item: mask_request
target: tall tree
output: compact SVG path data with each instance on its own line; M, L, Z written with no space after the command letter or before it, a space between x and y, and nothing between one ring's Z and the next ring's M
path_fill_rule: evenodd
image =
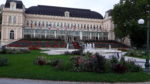
M138 25L137 21L139 20L137 19L143 18L145 19L148 14L146 14L146 11L150 9L145 6L149 4L150 4L149 2L150 0L120 0L120 2L114 6L114 8L112 12L112 16L115 26L115 34L117 38L124 40L125 37L128 36L130 37L132 46L141 47L142 47L146 40L145 35L146 37L146 31L145 29L140 27L140 25Z
M2 9L0 7L0 26L2 22Z

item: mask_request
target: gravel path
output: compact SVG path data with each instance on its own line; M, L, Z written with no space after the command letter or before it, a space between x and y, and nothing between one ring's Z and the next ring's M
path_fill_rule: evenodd
M23 79L16 79L4 78L0 78L0 84L150 84L150 82L146 82L132 83L108 83L94 82L96 83L92 82L71 82L59 81L55 81L41 80L37 80Z

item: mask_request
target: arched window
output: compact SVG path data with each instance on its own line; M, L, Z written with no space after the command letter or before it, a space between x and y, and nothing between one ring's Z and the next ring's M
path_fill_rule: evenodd
M12 29L10 32L10 39L12 39L13 41L14 37L14 31Z

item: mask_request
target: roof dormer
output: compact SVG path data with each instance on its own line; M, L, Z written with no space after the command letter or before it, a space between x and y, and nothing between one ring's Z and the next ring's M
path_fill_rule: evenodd
M16 2L10 2L10 10L16 10Z
M5 8L10 8L11 10L20 9L24 9L24 5L23 5L22 1L14 0L7 0L5 4Z
M70 17L70 12L69 11L65 11L64 13L65 17Z

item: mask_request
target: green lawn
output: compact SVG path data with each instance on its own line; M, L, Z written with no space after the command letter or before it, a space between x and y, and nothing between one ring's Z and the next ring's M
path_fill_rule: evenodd
M83 72L77 72L61 71L57 70L52 67L48 65L44 66L40 66L36 65L33 63L34 59L38 56L46 56L50 59L56 58L60 58L65 60L65 62L69 62L69 60L70 56L57 55L53 56L47 56L49 55L39 53L39 51L33 51L29 54L14 54L0 55L1 56L7 56L9 59L9 64L8 66L0 67L0 77L13 78L18 78L35 79L51 80L55 80L72 81L87 81L104 82L135 82L150 81L150 75L142 72L138 73L127 73L123 74L109 73L101 73Z

